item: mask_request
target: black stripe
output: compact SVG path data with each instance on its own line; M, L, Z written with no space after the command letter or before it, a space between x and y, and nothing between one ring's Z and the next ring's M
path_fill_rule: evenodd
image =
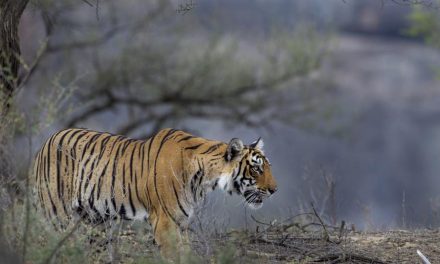
M127 192L126 183L126 158L124 158L122 162L122 188L123 196L125 197ZM123 157L125 152L128 147L134 141L130 139L129 139L125 142L124 146L121 151L121 157Z
M142 151L142 145L143 147L142 143L140 143L138 149L138 162L140 162L142 167L140 172L138 173L140 174L135 176L139 176L142 180L143 174L142 174L143 172L143 165L141 156L143 155L141 149ZM140 200L138 201L142 203L143 205L144 203ZM136 167L139 168L139 166ZM136 181L137 183L137 178ZM137 184L135 185L137 186ZM137 189L137 187L135 188ZM145 205L144 206L145 208Z
M52 207L52 210L54 215L57 215L57 209L51 197L50 198L49 196Z
M136 210L133 202L132 195L130 190L131 188L130 189L131 185L129 184L128 183L129 193L129 203L131 208L130 208L133 214L133 216L134 218L136 214Z
M115 193L114 188L116 175L117 165L119 161L119 154L122 145L121 142L117 142L120 143L117 145L119 145L115 152L113 165L112 172L112 178L110 196L111 194L111 200L116 212L118 211L117 208L115 198ZM118 139L119 141L119 138Z
M65 134L61 136L61 137L58 143L56 155L57 156L56 165L56 169L57 177L56 175L57 183L57 189L58 197L63 207L65 215L67 213L66 207L64 201L64 197L62 185L62 181L60 169L62 161L62 155L61 157L62 152L63 142L67 134L69 134L70 130L67 130ZM61 134L56 134L59 135Z
M83 132L83 134L79 135L75 140L75 142L72 147L72 148L74 152L74 158L77 159L76 154L76 147L81 138L82 138L90 132L84 130L80 130L76 132ZM75 134L76 136L76 133L75 133L74 134L73 133L71 137L72 139Z
M111 137L112 136L107 136L107 137L101 140L100 153L97 160L99 166L99 162L105 162L102 158L103 155L105 151L107 143ZM99 200L101 189L101 181L102 177L106 170L110 160L107 160L107 162L101 174L98 178L98 185L97 200ZM99 167L98 165L97 167Z
M82 162L83 159L86 152L86 147L85 145L83 151L81 154L81 158L77 158L77 163L79 174L80 172L79 179L78 198L79 201L82 200L82 191L86 192L86 187L87 189L90 179L91 175L87 175L86 180L85 178L84 188L83 185L84 176L86 173L89 174L89 172L93 171L94 165L94 163L92 163L92 169L86 172L86 168L91 160L93 159L89 158L83 165L82 163L81 170L79 167ZM79 139L85 136L88 133L78 136L77 140L75 143L79 142Z
M126 196L126 190L127 192L126 183L126 165L125 158L122 165L122 189L124 197Z
M75 151L74 147L71 147L70 150L70 154L69 159L71 163L71 178L70 189L71 187L70 197L73 198L74 184L74 180L76 183L77 178L75 174L76 166L77 162L76 161L75 155ZM75 130L74 133L71 134L68 140L69 143L67 144L70 146L71 141L74 136L83 131L79 129L77 130Z
M138 178L137 171L135 168L134 173L134 188L136 196L136 197L138 200L138 202L143 204L139 194L138 187ZM130 163L131 182L132 184L133 182L133 164L134 154L136 150L136 149L140 144L137 143L133 149L133 150ZM142 178L142 175L141 176Z
M237 181L234 181L233 184L233 186L238 193L240 193L240 184L237 183Z
M48 143L47 151L46 168L47 172L46 177L48 179L46 180L50 182L50 170L51 166L50 161L51 157L50 156L52 145L52 143L55 137L55 135L51 137Z
M102 217L99 211L96 209L94 201L95 185L92 188L90 197L89 198L89 206L94 212L97 216Z
M133 147L133 149L131 153L130 162L129 169L130 167L130 179L132 183L133 181L133 166L134 154L136 150L136 148L138 144L135 144Z
M105 166L102 171L101 175L98 178L98 185L97 200L99 200L101 191L102 189L102 178L103 178L105 174L106 176L108 166L110 161L110 160L109 158Z
M86 144L83 149L83 151L80 158L81 160L83 159L86 152L89 147L92 143L93 142L97 141L96 140L100 135L101 134L96 134L90 138Z
M98 162L99 164L99 160L94 157L91 167L87 172L88 173L88 177L86 179L83 190L86 192L93 174L94 169L97 164ZM94 141L92 149L88 152L91 154L95 153L94 152L98 141ZM92 159L91 156L84 166L85 167L87 167L90 161L91 163ZM99 136L102 134L97 134L99 138ZM88 147L90 147L89 145Z
M247 156L243 157L239 164L239 167L236 175L234 177L233 175L233 180L235 180L240 174L242 167L243 161L246 157Z
M79 135L75 140L75 141L71 149L71 159L73 159L75 161L73 167L77 168L79 173L80 167L79 168L80 162L80 161L76 156L76 147L81 138L85 136L88 132L89 131L81 130L76 131L79 132L83 132L84 134ZM70 140L71 139L72 139L75 134L76 136L76 132L71 136ZM72 178L78 178L74 176L73 176ZM78 188L81 188L81 184L80 187Z
M197 198L195 194L196 193L195 184L196 181L198 176L199 171L197 171L195 175L192 178L190 184L191 191L193 195L193 199L195 203L197 199Z
M122 162L122 192L124 196L124 198L127 194L127 187L126 182L127 184L126 178L127 176L125 172L126 170L126 158L124 158ZM125 142L124 146L121 151L121 157L123 157L126 150L127 150L128 146L130 146L133 141L133 140L128 139L127 142Z
M200 164L198 160L199 169L194 175L191 180L190 185L191 191L193 195L193 199L195 203L197 200L197 193L198 185L196 185L197 182L200 176L202 178L204 173ZM201 182L201 181L202 180L198 181Z
M111 216L110 207L109 207L107 199L105 199L105 210L104 219L105 217L104 221L106 220Z
M216 149L224 143L219 143L217 144L216 144L208 148L205 152L204 152L200 154L208 154L216 150L218 150Z
M176 130L172 139L174 140L178 137L182 135L183 131L179 130Z
M215 190L216 186L217 187L219 179L216 179L214 185L212 186L212 190Z
M126 214L126 210L124 204L120 204L122 205L120 206L118 214L122 217L120 218L127 219Z
M113 206L115 212L117 213L118 212L116 204L116 201L114 196L111 196L111 202Z
M157 161L161 150L163 146L169 137L169 136L173 134L176 130L172 129L167 132L167 133L162 139L162 140L157 151L156 156L154 163L154 183L155 191L159 201L159 203L165 212L173 221L178 227L179 225L176 220L171 214L168 209L165 205L160 197L157 187Z
M53 141L56 136L57 135L55 135L51 137L48 143L46 161L46 171L47 169L46 176L46 187L48 192L48 196L52 206L52 210L55 215L57 215L57 210L52 198L51 193L49 188L50 178L50 167L51 169L50 158L51 146Z
M124 144L124 146L121 152L123 153L121 154L124 154L129 145L133 142L135 141L131 139L127 139L127 140Z
M136 196L137 199L140 204L144 205L145 210L146 210L145 205L140 197L138 187L138 174L136 168L134 171L134 188ZM133 150L132 154L133 156L136 149L139 145L138 143ZM132 164L131 164L130 170L132 173ZM131 183L133 183L133 181L131 178ZM132 175L131 173L132 177L133 177L133 172ZM142 175L139 176L142 177ZM139 149L141 148L140 146ZM132 161L133 161L132 159L131 163Z
M102 150L106 148L108 142L111 138L112 136L110 135L106 137L107 138L102 139L101 144L101 150L100 154L98 158L100 160L101 160L104 153L104 151L102 151Z
M102 187L102 180L103 176L106 172L109 162L109 160L103 169L102 173L101 174L98 179L98 186L97 190L98 188L97 195L97 200L99 200Z
M137 176L135 176L135 180L134 184L135 182L135 187L134 187L137 200L138 198L139 203L143 203L141 201L140 195L139 197L138 186Z
M91 155L88 160L83 165L81 172L81 176L79 190L79 197L81 197L82 190L84 190L84 194L86 192L90 182L95 165L99 162L99 159L94 158L91 168L87 171L85 171L85 169L92 160L92 159ZM93 132L96 133L92 138L90 138L84 147L81 156L80 160L82 161L83 160L86 153L93 141L93 146L91 150L87 153L92 154L93 154L97 144L98 140L98 139L102 134L103 133ZM85 173L87 173L88 174L85 180L84 188L83 189L82 182L82 177L83 179ZM90 194L94 196L94 193ZM95 185L92 187L95 188Z
M42 146L44 147L40 150L39 155L39 160L38 162L40 167L39 176L39 188L41 188L42 187L42 183L45 169L44 166L45 164L43 162L43 158L44 152L43 154L44 148L46 146Z
M49 182L47 181L45 181L48 197L50 201L52 207L52 211L54 215L57 215L57 210L52 198L52 197L49 187ZM48 150L50 154L50 150L48 147L49 150ZM50 215L50 211L48 211L49 213ZM45 159L48 160L50 159ZM49 172L49 167L48 170Z
M149 184L148 184L150 176L150 160L151 160L150 156L151 146L153 145L154 141L155 137L156 139L157 133L150 138L148 147L147 152L147 170L148 172L145 181L146 193L147 191L146 197L150 197ZM151 203L151 200L150 202L150 206L154 207L151 209L155 210L155 208L154 204Z
M190 135L185 137L184 137L177 141L178 142L180 142L188 140L193 138L197 138L194 136Z
M141 150L140 150L142 154L141 155L140 164L141 162L141 168L140 175L141 179L149 177L148 176L148 172L147 170L147 174L144 178L144 167L145 161L144 163L145 155L145 146L146 142L142 142L144 143L141 143ZM147 201L146 201L149 208L151 204L151 201L149 197L149 194L148 185L146 185L146 197ZM145 203L144 206L145 207L146 207Z
M63 144L64 139L66 136L71 131L67 131L60 139L58 144L57 151L57 172L57 188L58 196L61 200L61 190L60 192L61 187L60 170L61 156Z
M202 163L201 165L198 159L198 162L200 169L201 172L199 180L198 187L201 185L205 172L204 174L204 167Z
M184 209L181 203L176 190L174 183L172 183L174 192L178 205L180 209L184 214L187 218L189 215L187 213Z
M34 158L34 163L35 161L34 168L35 178L35 182L38 182L39 181L40 171L40 164L39 160L40 158L40 154L41 150L39 151L38 151L36 156Z
M198 148L202 145L204 144L202 143L200 144L199 144L189 147L184 148L187 150L193 150Z
M80 195L79 196L81 197L82 190L86 191L90 181L91 175L92 177L91 172L93 172L94 167L96 164L96 162L92 162L92 165L90 169L86 171L84 170L86 169L88 165L92 160L91 155L86 162L82 165L80 177L80 182L79 191ZM83 152L81 156L80 163L84 158L84 157L86 150L90 145L91 144L89 144L91 140L89 140L89 141L85 146L83 150ZM86 173L88 174L85 180L84 188L83 189L82 182L83 178ZM96 142L92 148L92 150L88 153L93 153L96 146ZM96 136L95 134L94 138Z

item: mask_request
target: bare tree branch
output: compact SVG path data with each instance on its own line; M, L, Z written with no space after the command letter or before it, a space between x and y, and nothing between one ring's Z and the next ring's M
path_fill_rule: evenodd
M0 93L2 101L1 106L2 110L0 114L3 116L7 111L9 107L9 102L14 92L15 92L19 66L20 64L19 60L21 53L19 44L18 27L20 19L29 0L2 0L0 3Z

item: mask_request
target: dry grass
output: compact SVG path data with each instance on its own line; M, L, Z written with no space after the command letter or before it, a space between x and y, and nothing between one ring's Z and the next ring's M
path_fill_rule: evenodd
M290 222L276 223L262 223L254 230L232 230L203 237L195 232L191 235L193 243L193 251L179 258L177 263L314 263L419 263L422 262L415 251L419 250L427 256L432 263L440 263L440 230L428 230L373 232L358 232L347 229L343 226L336 227L326 226L325 231L319 221L304 222L306 218L292 218ZM70 229L63 233L56 233L43 217L32 209L30 218L31 226L28 235L28 250L25 263L105 263L109 260L105 246L98 246L107 240L104 234L97 232L96 228L80 225L78 229L69 234ZM159 248L155 245L148 226L144 223L138 222L126 222L120 230L113 243L116 253L116 263L168 263L159 257ZM12 251L20 248L20 244L23 240L24 210L22 205L16 204L14 213L5 214L3 247ZM0 263L8 263L5 254L0 253ZM94 237L97 243L89 245L89 237ZM15 259L11 256L9 260Z

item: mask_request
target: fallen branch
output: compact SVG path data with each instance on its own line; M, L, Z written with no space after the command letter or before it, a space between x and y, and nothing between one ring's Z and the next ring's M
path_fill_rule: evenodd
M291 249L299 253L304 253L304 250L298 247L288 244L284 243L284 241L280 242L267 240L262 238L254 238L249 241L252 243L259 243L263 244L274 245L283 247Z
M419 250L417 250L417 254L419 255L422 260L424 264L431 264L431 263L425 255Z
M348 261L359 261L367 263L376 264L383 264L387 263L377 259L364 256L355 254L338 253L340 254L329 254L318 258L313 261L316 262L326 262L331 261L331 263L340 263Z

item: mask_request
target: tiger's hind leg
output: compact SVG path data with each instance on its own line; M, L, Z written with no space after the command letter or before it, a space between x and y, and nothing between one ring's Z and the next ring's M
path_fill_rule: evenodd
M160 249L160 252L163 258L170 260L174 260L178 262L179 258L184 254L191 252L190 244L186 232L182 233L181 228L174 222L163 212L157 217L151 214L150 219L153 224L154 239Z

